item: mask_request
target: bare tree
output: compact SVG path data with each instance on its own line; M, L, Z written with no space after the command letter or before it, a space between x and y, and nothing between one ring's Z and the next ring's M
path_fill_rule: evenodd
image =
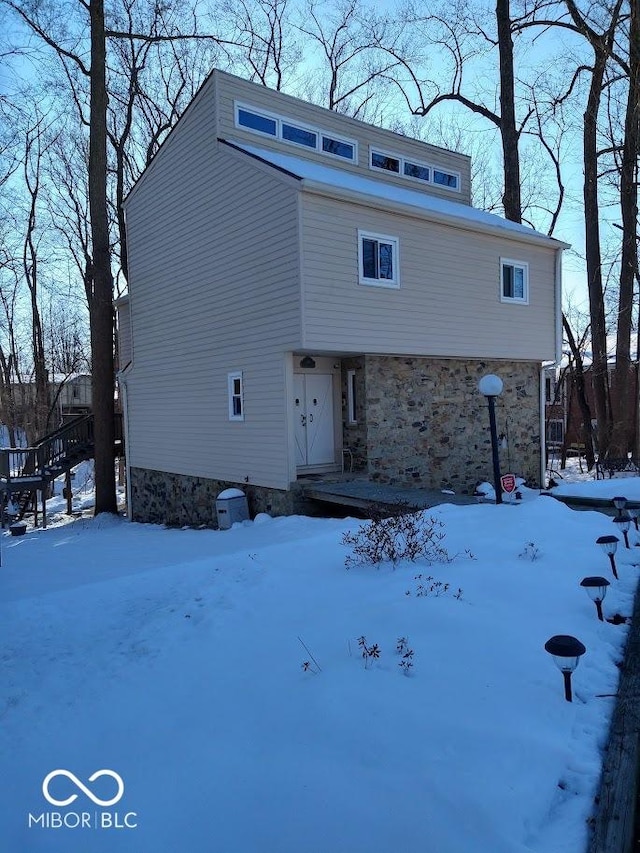
M599 453L604 455L608 452L611 435L611 413L608 383L608 365L601 248L598 172L598 137L600 109L606 82L607 67L613 53L622 0L616 0L605 24L600 31L596 30L583 15L573 0L565 0L567 8L577 31L587 40L593 50L593 64L589 70L589 90L583 120L583 152L584 174L583 195L585 227L585 249L590 309L590 320L593 360L592 365L594 398L598 430L598 443ZM578 74L585 69L578 69Z
M48 409L48 379L44 346L43 328L40 313L40 253L38 245L37 225L39 198L41 188L43 124L42 116L38 116L35 125L26 129L23 168L24 185L27 191L29 203L27 213L22 255L22 272L29 296L31 328L31 356L33 383L33 404L30 412L31 416L24 426L30 443L35 442L44 433Z
M229 31L229 42L238 42L230 57L232 67L249 68L249 78L277 90L285 88L297 71L303 57L303 53L298 36L293 26L290 0L223 0L217 10L217 17Z
M90 279L86 280L91 334L95 459L96 513L117 511L113 458L114 438L114 396L113 283L108 194L108 167L107 144L108 140L107 39L122 39L157 44L184 38L183 34L172 32L132 32L133 26L122 30L116 17L111 28L106 26L103 0L78 1L71 18L75 23L80 10L90 35L88 45L80 25L76 31L61 24L59 5L28 1L3 0L35 35L54 52L61 64L82 123L86 123L89 140L87 191L90 217L91 247ZM189 38L211 40L212 36L190 33Z
M629 70L626 106L623 129L624 133L620 166L620 206L622 225L622 247L620 267L616 346L616 362L613 380L613 419L611 443L611 453L615 456L625 456L635 436L628 435L629 412L634 402L630 395L631 339L634 292L634 284L638 276L638 162L640 155L640 11L638 3L631 1L630 6L629 35Z
M307 96L330 109L364 120L381 119L380 110L386 87L390 86L389 75L401 65L401 57L406 63L411 61L407 45L402 40L404 29L402 22L394 22L370 9L365 11L358 0L341 0L332 7L311 1L304 10L302 19L297 28L309 41L310 48L319 51L320 67L306 87Z

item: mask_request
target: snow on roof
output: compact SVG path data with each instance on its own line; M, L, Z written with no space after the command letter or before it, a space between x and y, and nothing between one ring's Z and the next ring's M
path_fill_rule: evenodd
M230 144L274 166L283 169L306 182L334 189L340 189L385 201L410 207L438 218L465 222L467 227L506 231L529 240L534 239L554 244L557 248L569 246L527 226L461 203L444 199L413 189L400 187L384 181L358 175L344 169L335 168L293 155L260 148L233 140Z

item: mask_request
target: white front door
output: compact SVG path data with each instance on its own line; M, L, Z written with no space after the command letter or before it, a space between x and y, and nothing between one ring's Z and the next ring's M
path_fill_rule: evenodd
M334 426L333 409L333 378L331 374L294 374L294 406L296 453L296 466L310 466L332 464L335 460Z

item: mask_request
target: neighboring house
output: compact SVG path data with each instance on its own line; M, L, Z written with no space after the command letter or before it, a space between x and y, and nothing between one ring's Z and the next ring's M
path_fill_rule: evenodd
M545 443L547 454L557 455L564 445L567 425L567 387L566 368L554 365L545 367L544 372L545 427ZM568 387L571 393L571 386Z
M79 415L91 412L92 398L91 373L79 373L69 374L54 374L50 379L48 385L48 432L58 428L63 422ZM33 433L33 416L36 397L36 387L33 381L13 382L7 399L11 401L11 411L0 411L0 421L6 425L14 424L17 429L29 429L29 424Z
M54 376L51 385L52 404L56 412L56 416L53 420L57 420L58 423L76 416L90 413L92 405L92 378L90 373L75 373L68 375L62 374Z
M470 491L492 472L486 400L477 391L478 378L491 371L500 374L506 388L498 401L498 429L509 438L503 461L534 484L542 482L544 409L541 385L542 362L558 358L560 334L560 274L563 243L470 206L470 159L326 110L216 70L210 76L126 199L130 296L120 302L121 373L127 434L129 506L133 519L177 523L213 523L215 494L232 483L247 491L252 511L290 512L299 507L300 484L308 475L339 473L345 464L379 482Z
M550 367L545 371L546 437L546 447L558 457L564 448L574 453L582 451L584 447L583 430L583 420L578 401L575 386L575 370L572 363L564 362L558 367ZM635 404L629 412L626 425L628 451L637 455L638 439L639 404L638 387L638 361L632 361L629 370L629 392ZM593 376L590 354L585 354L584 372L585 395L591 414L591 424L594 450L597 454L597 424L593 383ZM608 374L609 394L615 395L613 379L616 356L612 356L609 361ZM611 351L615 352L615 340Z

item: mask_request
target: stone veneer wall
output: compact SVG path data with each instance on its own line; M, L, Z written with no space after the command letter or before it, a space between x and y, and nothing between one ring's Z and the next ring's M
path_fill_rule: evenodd
M493 482L491 446L486 398L480 395L476 384L483 375L494 372L504 381L504 392L496 401L497 432L507 435L509 448L500 450L501 472L522 475L530 486L538 486L540 475L540 365L536 363L516 363L411 357L365 356L365 366L368 470L373 480L391 484L410 484L431 488L450 488L460 492L472 493L479 480Z
M280 490L159 471L132 467L130 471L132 520L140 522L166 524L170 526L196 526L217 527L215 501L219 493L227 488L240 488L247 494L249 511L252 518L261 511L274 515L286 515L298 513L314 514L314 508L305 501L297 489L287 492Z

